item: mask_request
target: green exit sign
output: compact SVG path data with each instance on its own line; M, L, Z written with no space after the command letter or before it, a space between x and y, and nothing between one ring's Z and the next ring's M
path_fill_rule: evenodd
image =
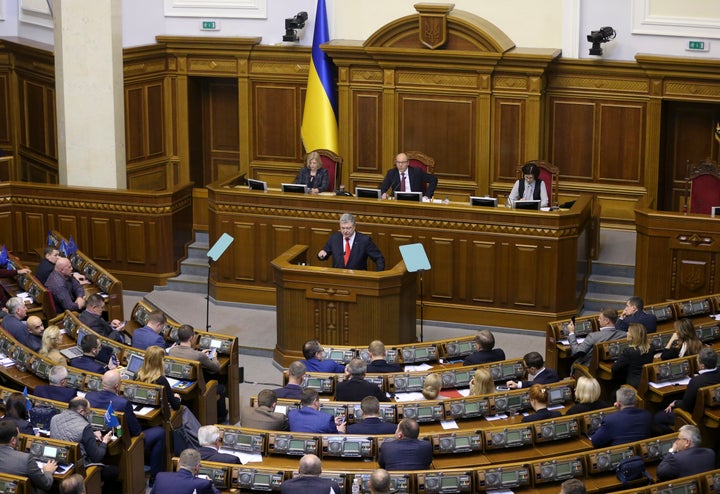
M219 27L217 21L209 20L203 20L201 24L201 30L208 31L214 31L219 30Z
M708 48L705 41L699 41L695 40L693 41L688 41L688 50L699 51L706 51L709 49Z

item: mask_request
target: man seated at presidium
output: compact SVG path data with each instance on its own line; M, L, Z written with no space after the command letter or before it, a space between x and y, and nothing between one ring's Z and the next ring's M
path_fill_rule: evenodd
M508 206L512 207L513 203L518 200L540 200L540 207L548 207L549 201L546 188L542 180L539 180L540 168L533 163L526 163L522 168L523 178L516 181L508 197Z
M372 240L370 236L357 232L355 217L349 213L345 213L340 218L340 231L332 234L323 248L316 256L321 261L332 255L334 268L360 270L367 270L367 260L369 256L375 263L377 271L383 271L385 267L385 260L382 254Z
M329 186L329 176L327 170L323 168L322 160L318 152L315 151L308 153L305 159L305 166L300 170L293 183L305 185L310 194L316 194L327 191Z
M395 167L389 169L380 187L383 199L388 199L387 191L390 189L401 192L423 192L423 197L427 199L432 198L438 182L437 177L424 171L419 168L409 166L409 161L408 156L404 153L399 153L394 160ZM427 184L427 190L425 190L425 184Z

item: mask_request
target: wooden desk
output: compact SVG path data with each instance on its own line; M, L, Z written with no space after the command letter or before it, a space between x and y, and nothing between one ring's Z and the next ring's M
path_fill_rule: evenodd
M370 234L385 256L386 266L395 266L401 259L398 246L419 242L423 244L433 269L424 273L424 318L465 323L473 323L544 330L547 321L575 314L581 306L589 270L593 196L582 195L570 210L551 212L520 211L503 208L479 208L460 203L434 204L375 200L336 196L285 194L276 191L262 192L232 187L233 179L208 186L209 226L211 243L225 231L235 237L235 242L211 270L211 295L220 300L267 304L275 304L275 290L270 262L295 244L308 245L311 255L321 249L332 232L337 231L339 215L349 211L356 214L359 231ZM329 261L321 262L309 255L308 262L314 266L330 266Z

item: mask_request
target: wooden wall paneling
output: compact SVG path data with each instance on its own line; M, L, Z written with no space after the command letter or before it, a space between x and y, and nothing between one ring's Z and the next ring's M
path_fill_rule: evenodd
M468 258L468 262L460 264L462 266L471 267L466 283L471 301L492 304L496 302L497 298L495 292L496 283L498 272L497 268L498 264L496 255L497 249L497 242L489 241L472 241L468 246L470 250Z
M239 158L239 124L238 91L237 78L205 78L201 87L205 88L202 94L203 100L203 149L205 150L204 163L205 174L204 179L205 184L236 175L240 171Z
M124 219L118 217L112 218L112 231L111 236L113 244L113 252L117 259L123 259L127 258L127 249L129 246L125 242L121 241L124 237L125 227L125 223Z
M7 248L7 249L14 252L17 249L25 251L24 243L22 237L15 238L12 234L14 229L13 226L13 215L9 208L0 209L0 233Z
M352 121L342 122L350 128L349 135L352 137L350 141L353 152L352 161L355 165L353 170L347 165L343 167L343 175L347 174L342 182L349 184L354 191L354 182L346 182L351 171L355 171L363 174L368 173L383 175L388 164L383 163L381 146L382 138L382 130L383 100L381 91L365 90L352 91L353 105Z
M460 273L466 269L466 266L461 266L456 263L457 243L455 239L432 236L425 244L428 248L432 276L426 285L428 288L428 295L434 299L451 299L457 296L454 292L454 287L458 285L462 281L457 279Z
M15 240L14 251L17 256L24 252L27 252L28 248L28 244L26 241L27 235L26 231L23 227L24 223L23 222L23 212L19 211L15 211L14 214L15 225L19 226L15 229L18 231L12 231L11 234L4 238L14 238Z
M11 148L13 144L12 136L13 134L11 125L10 84L10 72L0 72L0 147L3 147L7 149Z
M126 152L128 163L140 160L145 156L145 144L146 126L144 92L142 87L135 86L127 87L125 88Z
M513 181L517 179L517 166L523 162L524 150L524 112L525 106L523 100L502 98L494 98L494 115L492 135L493 161L494 177Z
M515 298L512 302L513 306L518 307L531 307L537 305L537 294L539 287L539 281L545 268L540 261L540 246L531 244L515 244L512 247L514 261L511 266L511 279L514 285Z
M695 250L686 250L679 247L672 250L673 258L672 262L677 271L673 279L673 285L671 291L673 298L680 299L685 298L698 297L708 293L715 293L711 291L718 285L717 281L718 272L717 268L718 252L699 252Z
M126 220L124 229L125 249L127 262L131 264L150 264L147 254L148 252L148 240L146 233L145 222L133 220Z
M254 227L254 223L234 221L232 225L233 235L235 239L231 259L234 265L233 274L234 279L251 281L260 279L257 270L258 267L255 261L257 252L260 247L255 241L254 237L251 233Z
M114 249L114 239L113 235L112 222L110 218L89 217L89 224L90 227L88 232L83 238L90 238L92 249L92 259L96 261L111 261L115 258Z
M133 190L164 190L171 179L168 173L167 167L162 163L152 163L134 167L128 166L128 189Z
M645 105L629 102L621 103L599 103L599 134L597 138L598 145L596 180L600 182L620 182L635 185L642 185L644 165L645 134L644 129Z
M58 230L65 238L69 238L71 235L76 241L79 237L77 228L78 224L78 214L72 215L63 214L59 213L56 217L56 225L54 229Z
M18 211L18 215L17 242L20 252L28 252L37 247L46 245L47 234L49 230L45 214L30 211L22 212Z
M165 114L164 109L165 103L163 81L159 81L148 84L145 89L146 93L147 121L147 157L150 158L165 155Z
M264 82L253 83L254 103L253 114L255 118L254 126L255 132L254 138L255 160L270 161L290 161L300 159L301 145L299 141L299 124L301 120L298 105L298 88L291 85L283 85Z
M278 222L268 226L268 232L270 236L269 249L270 247L270 258L274 259L294 245L298 243L298 225L282 224ZM271 266L267 263L261 263L257 267L260 281L268 281L272 279Z
M590 101L557 97L551 97L550 102L551 127L549 153L549 160L560 169L561 179L569 179L577 181L591 181L594 177L593 163L594 153L594 134L596 109L594 104Z

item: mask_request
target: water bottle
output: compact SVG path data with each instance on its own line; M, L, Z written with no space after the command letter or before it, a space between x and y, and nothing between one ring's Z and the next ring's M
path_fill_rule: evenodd
M357 476L353 479L353 482L351 490L352 494L360 494L362 490L361 482L361 478Z

